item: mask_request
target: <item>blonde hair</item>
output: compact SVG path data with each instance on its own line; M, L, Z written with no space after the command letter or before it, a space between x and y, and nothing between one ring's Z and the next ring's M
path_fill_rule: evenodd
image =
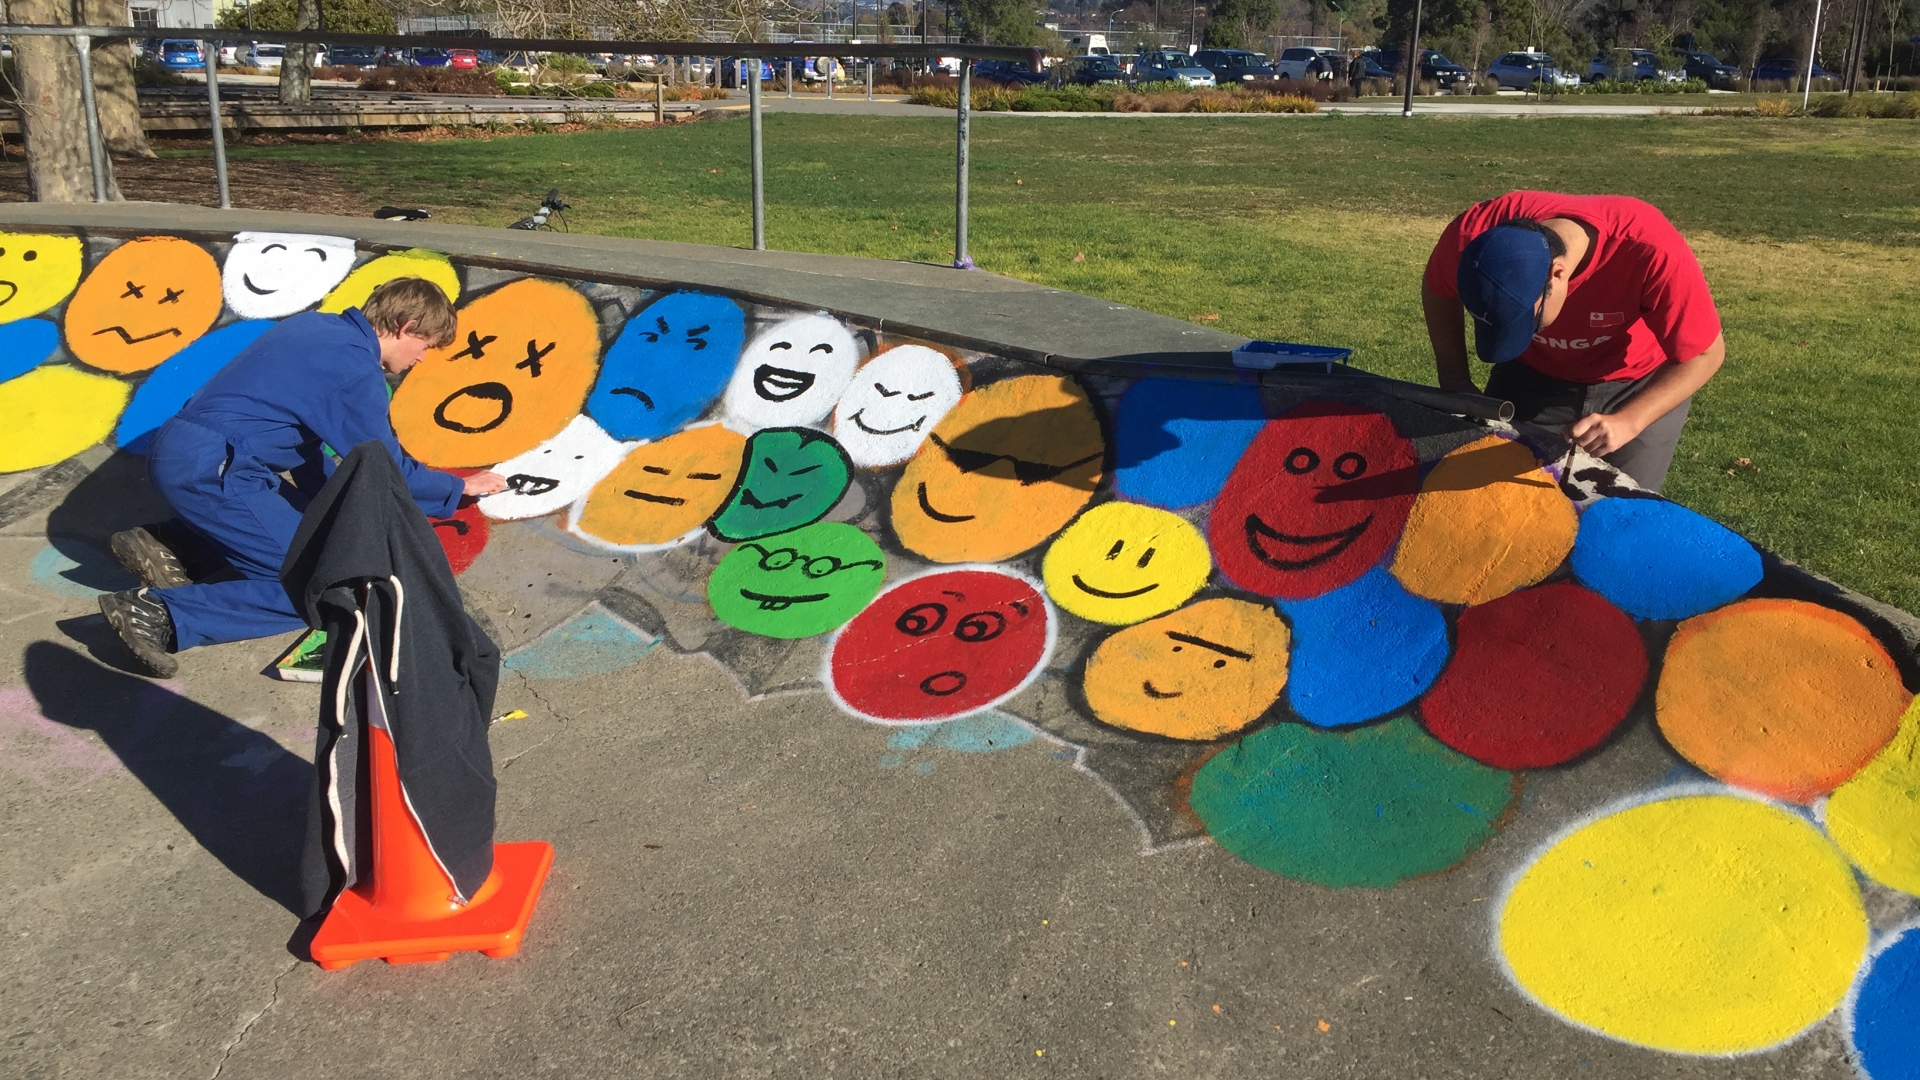
M377 331L393 336L409 328L412 334L429 340L435 348L443 347L454 341L457 320L453 305L438 285L420 277L400 277L388 281L375 288L361 308L362 314Z

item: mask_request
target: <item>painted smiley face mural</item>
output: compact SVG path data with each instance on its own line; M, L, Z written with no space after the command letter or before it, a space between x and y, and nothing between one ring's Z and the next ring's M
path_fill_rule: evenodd
M527 452L560 432L578 413L597 372L600 339L597 319L585 296L563 283L522 278L472 300L460 309L454 342L429 352L407 375L394 396L390 411L394 429L404 447L423 463L438 467L489 466Z
M606 353L597 382L587 400L586 410L612 437L628 440L661 438L701 415L724 390L742 351L746 317L738 304L728 298L693 292L675 292L658 299L632 317Z
M353 240L342 237L283 233L245 232L236 234L223 266L223 293L228 307L243 319L278 319L304 310L320 302L352 269L355 255Z
M855 464L868 469L903 463L919 449L927 435L960 400L963 389L958 369L947 355L922 345L901 345L880 353L859 369L836 408L832 430Z
M852 468L846 453L830 436L810 428L786 428L757 431L747 442L739 483L708 528L720 539L737 542L784 532L817 521L831 510L848 488Z
M450 301L457 301L461 290L458 272L446 255L422 249L409 249L374 258L356 268L322 300L317 310L326 313L339 313L365 303L374 289L388 281L403 277L418 277L429 281L441 288Z
M1211 740L1241 729L1262 715L1279 699L1289 677L1289 629L1270 606L1225 598L1201 601L1173 613L1118 632L1101 643L1087 663L1083 687L1088 704L1098 719L1115 726L1181 740Z
M746 438L718 424L708 424L635 448L572 509L568 529L582 538L621 551L646 551L672 546L696 534L728 498L741 471Z
M863 718L888 723L915 723L945 720L990 707L1022 689L1044 665L1053 645L1055 618L1034 582L998 569L970 568L935 572L896 584L845 627L835 639L827 665L827 683L843 705Z
M1341 403L1317 402L1298 407L1267 423L1228 478L1210 515L1209 536L1221 571L1236 584L1259 594L1285 599L1311 598L1355 581L1380 560L1398 538L1419 488L1418 462L1413 446L1384 414Z
M611 439L591 418L577 415L562 432L530 451L497 465L492 469L507 480L507 490L477 500L479 508L488 517L505 520L521 520L544 516L565 508L580 500L633 450L635 445Z
M222 302L219 270L211 255L190 241L169 237L147 237L129 241L104 256L82 282L67 307L64 328L68 350L80 361L99 370L128 374L152 369L205 333L220 313Z
M715 616L729 625L762 636L787 639L811 637L839 627L872 602L884 579L885 557L878 545L858 528L842 523L821 523L739 545L719 562L708 581L708 599Z
M927 442L909 462L892 494L892 522L896 535L907 549L938 562L999 562L1032 548L1058 531L1089 502L1105 471L1106 445L1098 416L1084 389L1066 376L1036 375L1009 379L968 393L929 435Z
M1213 566L1205 540L1191 523L1168 511L1130 503L1110 502L1090 509L1063 532L1048 549L1041 572L1051 598L1062 608L1089 621L1120 625L1133 623L1177 608L1205 584Z
M861 357L855 337L837 320L822 313L783 320L760 333L746 346L724 394L723 405L727 425L746 434L767 427L814 425L828 416L848 384Z
M6 323L38 314L55 305L73 291L79 281L83 264L83 245L78 237L0 232L0 323Z

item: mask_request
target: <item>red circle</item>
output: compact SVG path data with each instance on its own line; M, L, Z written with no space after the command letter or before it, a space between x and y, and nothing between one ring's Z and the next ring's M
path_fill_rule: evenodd
M1399 538L1419 487L1419 462L1414 448L1385 414L1337 402L1313 402L1292 409L1265 424L1227 479L1209 517L1209 541L1220 569L1233 583L1259 594L1284 599L1308 599L1352 583L1374 566Z
M1050 613L1036 586L1021 578L986 570L953 570L904 581L880 595L839 633L831 652L828 668L833 689L847 706L865 716L884 721L923 722L946 719L987 707L1015 691L1045 661Z
M1574 582L1565 581L1516 592L1465 611L1459 617L1453 658L1419 706L1426 728L1442 743L1482 763L1505 769L1545 767L1565 763L1599 746L1618 727L1641 692L1648 673L1648 655L1632 619L1600 595Z

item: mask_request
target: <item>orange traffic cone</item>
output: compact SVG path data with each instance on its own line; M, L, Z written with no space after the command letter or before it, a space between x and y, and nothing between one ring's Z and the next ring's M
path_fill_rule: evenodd
M466 906L454 901L452 884L433 855L420 828L405 805L392 741L387 731L371 724L366 726L372 829L371 874L338 895L310 946L311 957L325 970L339 970L363 959L384 958L391 964L441 961L458 951L478 951L495 958L510 956L518 950L555 854L551 845L542 841L495 844L493 872Z

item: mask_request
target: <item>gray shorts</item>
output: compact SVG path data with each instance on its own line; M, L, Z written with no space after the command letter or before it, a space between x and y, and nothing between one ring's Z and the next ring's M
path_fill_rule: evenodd
M1516 361L1495 365L1486 386L1486 395L1511 401L1515 406L1515 420L1560 429L1587 415L1612 412L1622 407L1645 388L1661 368L1637 380L1583 384L1549 377ZM1604 459L1646 489L1657 493L1664 483L1691 406L1691 396L1646 428L1639 436Z

